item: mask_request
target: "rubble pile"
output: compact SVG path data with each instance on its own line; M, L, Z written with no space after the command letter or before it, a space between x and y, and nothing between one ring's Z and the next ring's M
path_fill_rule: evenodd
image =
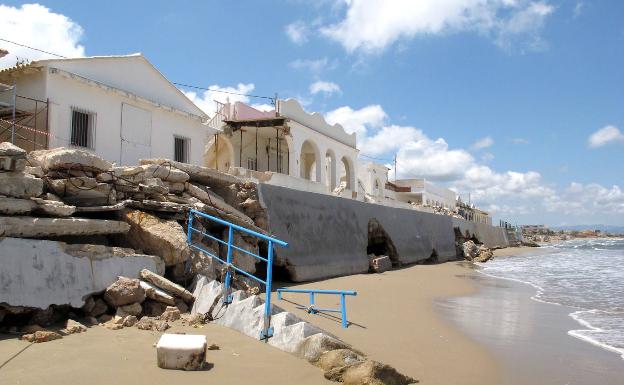
M484 263L490 260L493 256L492 250L481 244L482 245L476 244L473 240L468 240L462 244L462 253L465 259L469 261L474 262Z
M60 148L29 152L6 142L0 146L0 273L19 277L0 289L0 328L18 332L22 326L59 324L74 316L84 316L89 323L101 323L113 329L134 325L155 330L166 329L165 323L187 312L194 298L185 288L197 273L218 279L222 276L221 266L214 265L209 257L190 248L187 243L187 221L189 209L194 209L265 234L268 227L267 216L258 199L257 186L253 183L212 169L161 159L142 159L139 165L118 167L88 151L72 148ZM75 289L76 298L54 296L53 290L28 304L25 298L37 298L30 293L19 293L20 289L29 285L21 273L27 268L42 276L29 276L63 289L65 295ZM219 239L227 239L226 227L195 217L194 227ZM233 254L234 262L253 274L256 270L256 260L237 249ZM234 246L257 253L260 246L256 240L235 233ZM225 256L226 246L202 236L202 246L217 255ZM31 250L33 261L18 261L13 250ZM246 289L254 289L254 281L236 277L233 285ZM31 336L33 340L48 340L53 337Z

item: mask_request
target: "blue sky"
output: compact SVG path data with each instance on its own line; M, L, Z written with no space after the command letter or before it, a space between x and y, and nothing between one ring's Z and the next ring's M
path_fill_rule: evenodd
M0 37L67 55L101 55L143 52L171 81L243 91L255 94L299 98L308 110L324 112L330 121L342 123L348 131L357 131L363 154L385 160L398 153L398 177L424 177L457 190L466 199L469 192L473 200L501 218L520 223L572 224L577 223L624 224L624 9L624 1L522 0L319 1L275 1L89 2L50 1L27 7L22 2L3 1L0 10ZM203 108L212 109L212 100L224 94L196 92L192 97ZM34 59L40 54L0 42L0 46L22 57ZM249 103L266 103L266 99L251 99ZM0 65L16 60L9 55Z

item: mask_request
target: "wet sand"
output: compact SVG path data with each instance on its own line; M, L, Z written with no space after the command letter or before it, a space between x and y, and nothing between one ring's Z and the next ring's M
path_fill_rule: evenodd
M433 305L435 298L474 294L476 289L473 281L464 277L472 271L466 264L453 262L437 265L417 265L380 274L366 274L343 277L295 286L302 288L356 290L359 294L355 297L347 297L348 320L353 323L346 329L342 329L338 318L324 314L310 315L296 308L295 303L307 305L308 297L304 294L284 294L284 300L274 302L278 306L283 307L338 336L373 359L392 365L398 370L419 380L423 384L447 385L451 384L476 385L500 384L501 373L494 355L481 345L475 342L442 318ZM317 307L339 307L339 299L335 296L319 296L316 301Z
M502 385L532 385L537 384L586 385L591 384L610 385L623 384L624 362L619 355L590 344L567 334L568 330L583 329L581 325L568 316L574 309L562 306L538 302L530 299L535 293L535 289L528 285L512 281L488 277L479 273L466 276L478 285L479 291L476 295L445 299L437 302L438 309L461 330L486 346L495 353L503 369Z
M216 343L221 349L207 352L208 368L203 371L190 372L160 369L156 365L156 350L154 346L162 333L129 328L113 331L98 326L92 327L85 333L67 336L60 340L37 344L31 344L17 340L14 335L0 334L0 366L16 354L18 355L0 368L0 384L5 385L23 384L28 385L42 384L51 385L86 384L94 385L129 384L169 385L176 384L256 384L260 385L297 384L312 385L333 383L324 379L322 371L302 360L230 329L213 324L209 324L197 329L185 326L174 326L167 333L183 332L208 335L208 344Z

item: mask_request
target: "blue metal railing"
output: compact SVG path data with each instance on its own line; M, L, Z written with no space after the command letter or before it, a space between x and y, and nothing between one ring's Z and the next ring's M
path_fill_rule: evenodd
M287 247L288 243L275 238L270 237L237 225L216 217L191 209L189 213L187 239L189 246L206 254L212 258L225 265L226 274L224 282L223 304L228 304L232 302L231 286L232 274L231 270L235 271L246 276L255 281L265 285L266 291L264 319L263 328L260 334L260 339L267 339L273 335L273 329L270 325L271 307L272 274L273 266L273 245L278 245L283 247ZM236 266L232 263L232 249L245 253L257 259L267 263L266 280L263 280ZM234 231L239 231L268 242L266 258L239 247L233 244L234 235ZM227 242L224 241L193 227L193 220L197 216L207 219L227 227L228 231L228 237ZM202 246L193 242L193 232L209 238L219 243L227 246L227 255L225 261Z
M346 309L346 296L357 296L357 291L329 290L299 289L280 288L276 290L278 295L278 300L282 300L282 293L290 292L291 293L305 293L309 294L310 304L309 306L296 306L301 309L305 309L308 313L315 314L318 312L341 312L342 327L346 329L348 325ZM315 294L321 294L340 295L341 304L340 309L324 308L315 308Z

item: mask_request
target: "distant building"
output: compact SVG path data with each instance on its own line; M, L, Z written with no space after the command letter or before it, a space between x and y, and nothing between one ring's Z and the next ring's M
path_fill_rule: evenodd
M478 208L473 205L463 202L458 197L456 204L457 209L457 213L466 220L485 224L492 225L492 219L489 213Z
M7 92L0 93L0 141L10 141L14 132L15 144L28 150L62 147L83 148L119 165L135 165L140 158L163 157L189 163L201 164L208 133L215 132L207 126L208 116L169 81L141 54L123 56L111 56L40 60L0 70L0 83L16 86L16 104L12 103ZM16 113L15 126L12 119L14 104Z
M363 193L367 194L377 199L382 199L386 197L392 192L392 198L394 195L392 191L386 192L386 186L388 182L388 174L389 168L381 164L373 162L361 162L358 167L358 179L359 189L361 189Z
M456 203L456 196L455 192L446 188L440 187L424 179L403 179L394 181L395 185L404 189L395 192L395 196L398 201L424 206L443 207L450 210L454 210Z
M261 111L241 102L218 104L218 111L209 124L216 132L207 145L203 165L236 174L252 176L263 182L301 190L322 193L330 193L341 185L342 197L357 198L357 189L356 182L358 153L355 134L348 134L339 124L329 125L320 113L307 113L295 99L277 100L276 109L271 111Z

